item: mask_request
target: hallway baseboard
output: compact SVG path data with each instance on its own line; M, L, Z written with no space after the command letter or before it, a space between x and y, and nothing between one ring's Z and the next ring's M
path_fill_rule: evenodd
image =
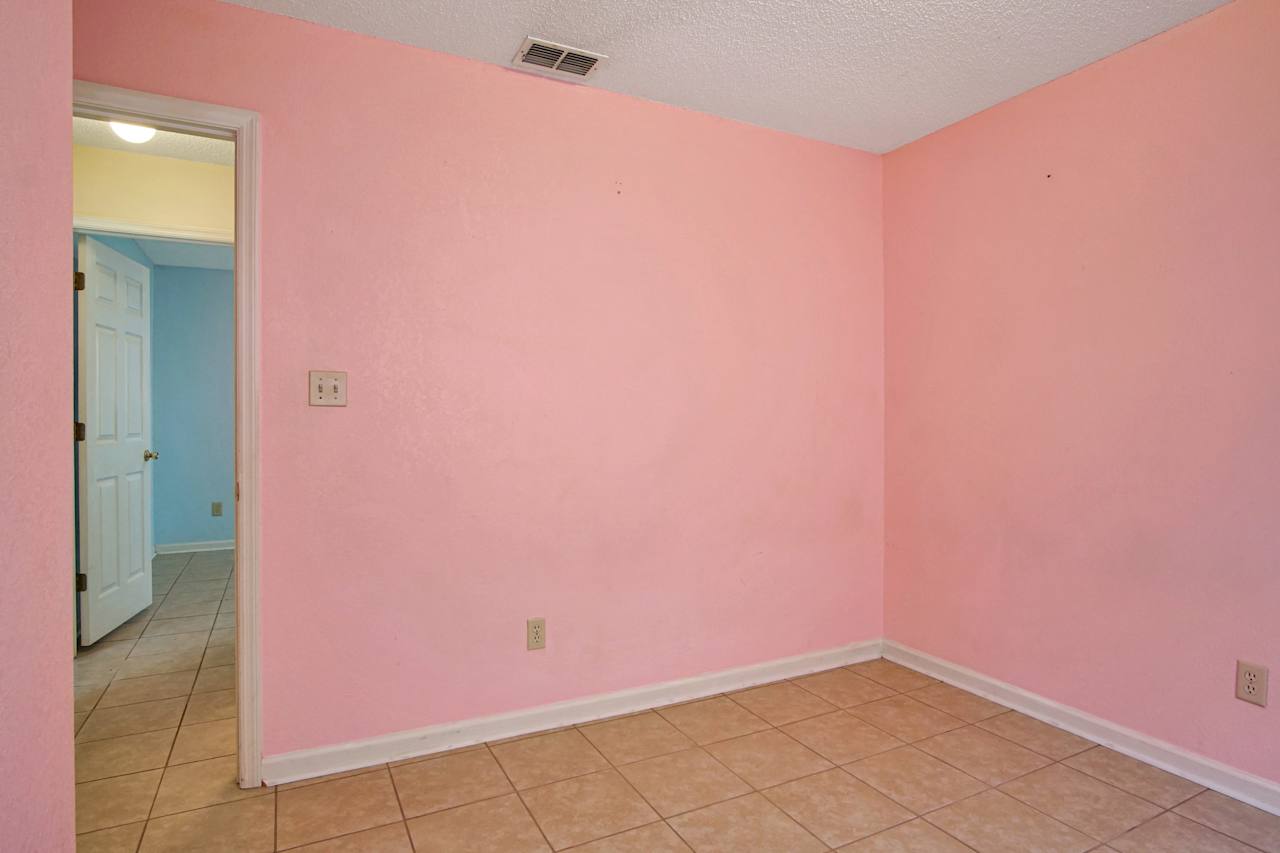
M160 544L155 545L155 553L159 555L164 554L226 550L234 549L235 543L234 538L230 540L216 540L180 543Z
M264 784L273 785L439 752L464 746L527 734L701 698L877 658L881 655L881 640L875 639L832 649L735 668L627 690L584 697L518 711L433 726L328 746L267 756L261 760Z
M1040 720L1274 814L1280 815L1280 784L1246 772L1114 723L893 641L884 640L883 656L890 660L986 698Z

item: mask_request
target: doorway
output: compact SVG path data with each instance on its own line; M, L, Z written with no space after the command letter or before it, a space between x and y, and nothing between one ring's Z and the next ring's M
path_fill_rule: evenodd
M161 556L234 550L234 468L233 247L228 244L117 236L76 228L74 254L77 268L75 369L77 440L78 618L80 647L134 638L140 617L164 619L202 615L206 608L161 606L167 593L157 576L147 589L148 575ZM83 170L101 167L82 164L77 156L77 182L90 179ZM170 625L197 631L206 619ZM229 187L234 180L228 163L224 178ZM185 192L180 183L172 183L175 193ZM153 155L131 154L144 162Z
M77 256L76 359L77 477L77 640L77 802L89 804L78 833L145 820L166 789L165 779L198 774L210 784L252 790L261 787L258 597L258 123L255 113L77 81L74 96L75 124L117 122L144 128L144 136L227 152L228 215L223 223L165 215L166 175L146 192L152 213L112 215L77 204L74 247ZM126 139L101 157L118 165L142 152ZM168 151L158 155L172 171L180 161L211 171L216 164ZM110 815L91 806L112 797L113 786L138 794L116 799L119 809ZM196 390L222 404L202 413ZM179 390L189 397L174 405Z

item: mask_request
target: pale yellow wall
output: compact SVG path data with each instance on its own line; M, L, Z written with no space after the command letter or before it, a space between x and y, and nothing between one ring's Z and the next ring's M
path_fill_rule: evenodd
M178 229L207 235L207 239L231 240L234 233L234 167L130 152L75 145L73 149L74 212L78 223L88 220L167 230Z

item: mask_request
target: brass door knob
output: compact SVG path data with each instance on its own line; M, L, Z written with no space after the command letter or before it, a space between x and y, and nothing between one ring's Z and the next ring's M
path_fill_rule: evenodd
M149 461L158 459L160 455L158 451L144 450L143 457L144 461Z

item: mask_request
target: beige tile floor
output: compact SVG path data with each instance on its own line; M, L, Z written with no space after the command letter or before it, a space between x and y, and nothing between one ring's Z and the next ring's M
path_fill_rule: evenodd
M314 851L454 853L573 850L612 853L823 851L953 853L1054 853L1058 851L1280 853L1280 819L885 660L879 660L681 705L247 793L234 786L234 692L222 680L231 665L228 642L211 641L228 619L229 559L197 555L158 562L158 606L78 662L78 815L81 851ZM138 647L148 639L185 638L168 646Z
M235 614L232 551L157 556L153 562L154 604L91 647L81 650L75 662L76 785L78 849L92 851L200 849L198 845L166 846L166 816L241 797L234 783L236 762L234 652ZM238 844L219 837L208 849L239 850Z

